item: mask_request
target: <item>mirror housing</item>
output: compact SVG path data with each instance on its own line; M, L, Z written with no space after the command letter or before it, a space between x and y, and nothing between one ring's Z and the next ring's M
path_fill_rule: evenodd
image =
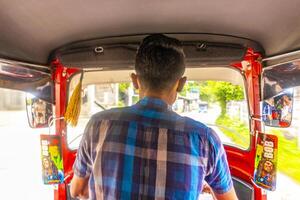
M300 60L296 60L296 61L286 63L273 66L267 66L267 67L263 69L262 80L262 100L266 100L267 99L275 96L287 89L300 86Z
M266 126L285 128L290 126L292 121L293 100L294 96L294 90L292 89L288 89L283 91L279 94L273 97L267 99L263 101L262 106L262 120Z
M49 119L52 118L53 114L53 105L39 98L35 97L31 95L26 95L26 109L29 126L32 128L44 128L49 127Z

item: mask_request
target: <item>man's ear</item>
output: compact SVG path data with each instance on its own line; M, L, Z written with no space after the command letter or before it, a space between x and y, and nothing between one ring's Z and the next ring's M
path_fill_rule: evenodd
M183 77L179 79L178 86L176 91L179 92L181 92L186 82L187 78L188 77Z
M135 89L139 89L138 78L138 77L135 73L131 73L130 77L131 77L132 82Z

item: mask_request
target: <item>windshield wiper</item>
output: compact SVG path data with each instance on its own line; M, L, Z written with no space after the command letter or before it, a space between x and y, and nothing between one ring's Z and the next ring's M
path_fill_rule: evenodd
M104 110L108 110L96 100L94 100L94 103L99 107Z
M79 137L83 136L83 133L82 133L78 135L69 142L68 141L68 146L78 139Z

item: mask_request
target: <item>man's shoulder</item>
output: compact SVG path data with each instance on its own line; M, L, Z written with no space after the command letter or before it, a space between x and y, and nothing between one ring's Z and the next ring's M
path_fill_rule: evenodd
M205 137L208 141L209 142L215 144L220 144L222 143L219 137L215 131L214 130L203 123L201 122L188 117L183 117L185 121L185 126L187 131L195 133L195 132L199 134L203 137Z
M202 134L206 134L209 130L210 128L208 126L201 122L196 120L189 117L182 116L181 119L182 120L184 121L184 125L185 131L190 132L197 132Z
M162 122L159 124L163 126L166 125L166 128L170 129L174 129L179 131L192 133L197 133L201 135L206 135L211 132L210 128L203 123L186 116L182 116L172 111L170 111L163 114L159 114L161 115ZM97 122L105 120L124 121L130 121L135 120L133 121L140 120L135 116L137 115L141 115L141 113L145 113L147 111L141 110L139 111L138 109L132 106L128 106L130 107L114 108L99 112L93 115L91 119L93 122ZM150 122L145 123L149 125ZM167 122L165 121L167 118Z
M120 118L122 113L123 113L129 110L131 108L129 107L123 107L121 108L112 108L107 110L101 111L93 115L91 118L93 121L112 120L116 120Z

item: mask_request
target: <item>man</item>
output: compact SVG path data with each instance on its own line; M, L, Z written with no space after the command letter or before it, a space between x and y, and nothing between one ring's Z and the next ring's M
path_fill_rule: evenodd
M263 102L262 111L262 117L264 122L268 125L273 125L272 122L275 122L276 118L273 118L273 117L275 110L274 102L274 98L270 98L268 99Z
M74 177L71 184L71 195L75 197L97 199L197 199L203 188L204 180L210 185L217 199L236 199L224 149L219 138L212 130L201 123L185 117L181 117L171 110L171 106L176 100L177 92L181 91L186 81L186 77L182 77L185 70L184 54L181 43L177 40L158 34L145 37L137 53L135 66L136 74L131 74L131 78L135 88L139 90L140 100L137 104L129 107L101 112L93 116L86 128L77 156L74 166Z

